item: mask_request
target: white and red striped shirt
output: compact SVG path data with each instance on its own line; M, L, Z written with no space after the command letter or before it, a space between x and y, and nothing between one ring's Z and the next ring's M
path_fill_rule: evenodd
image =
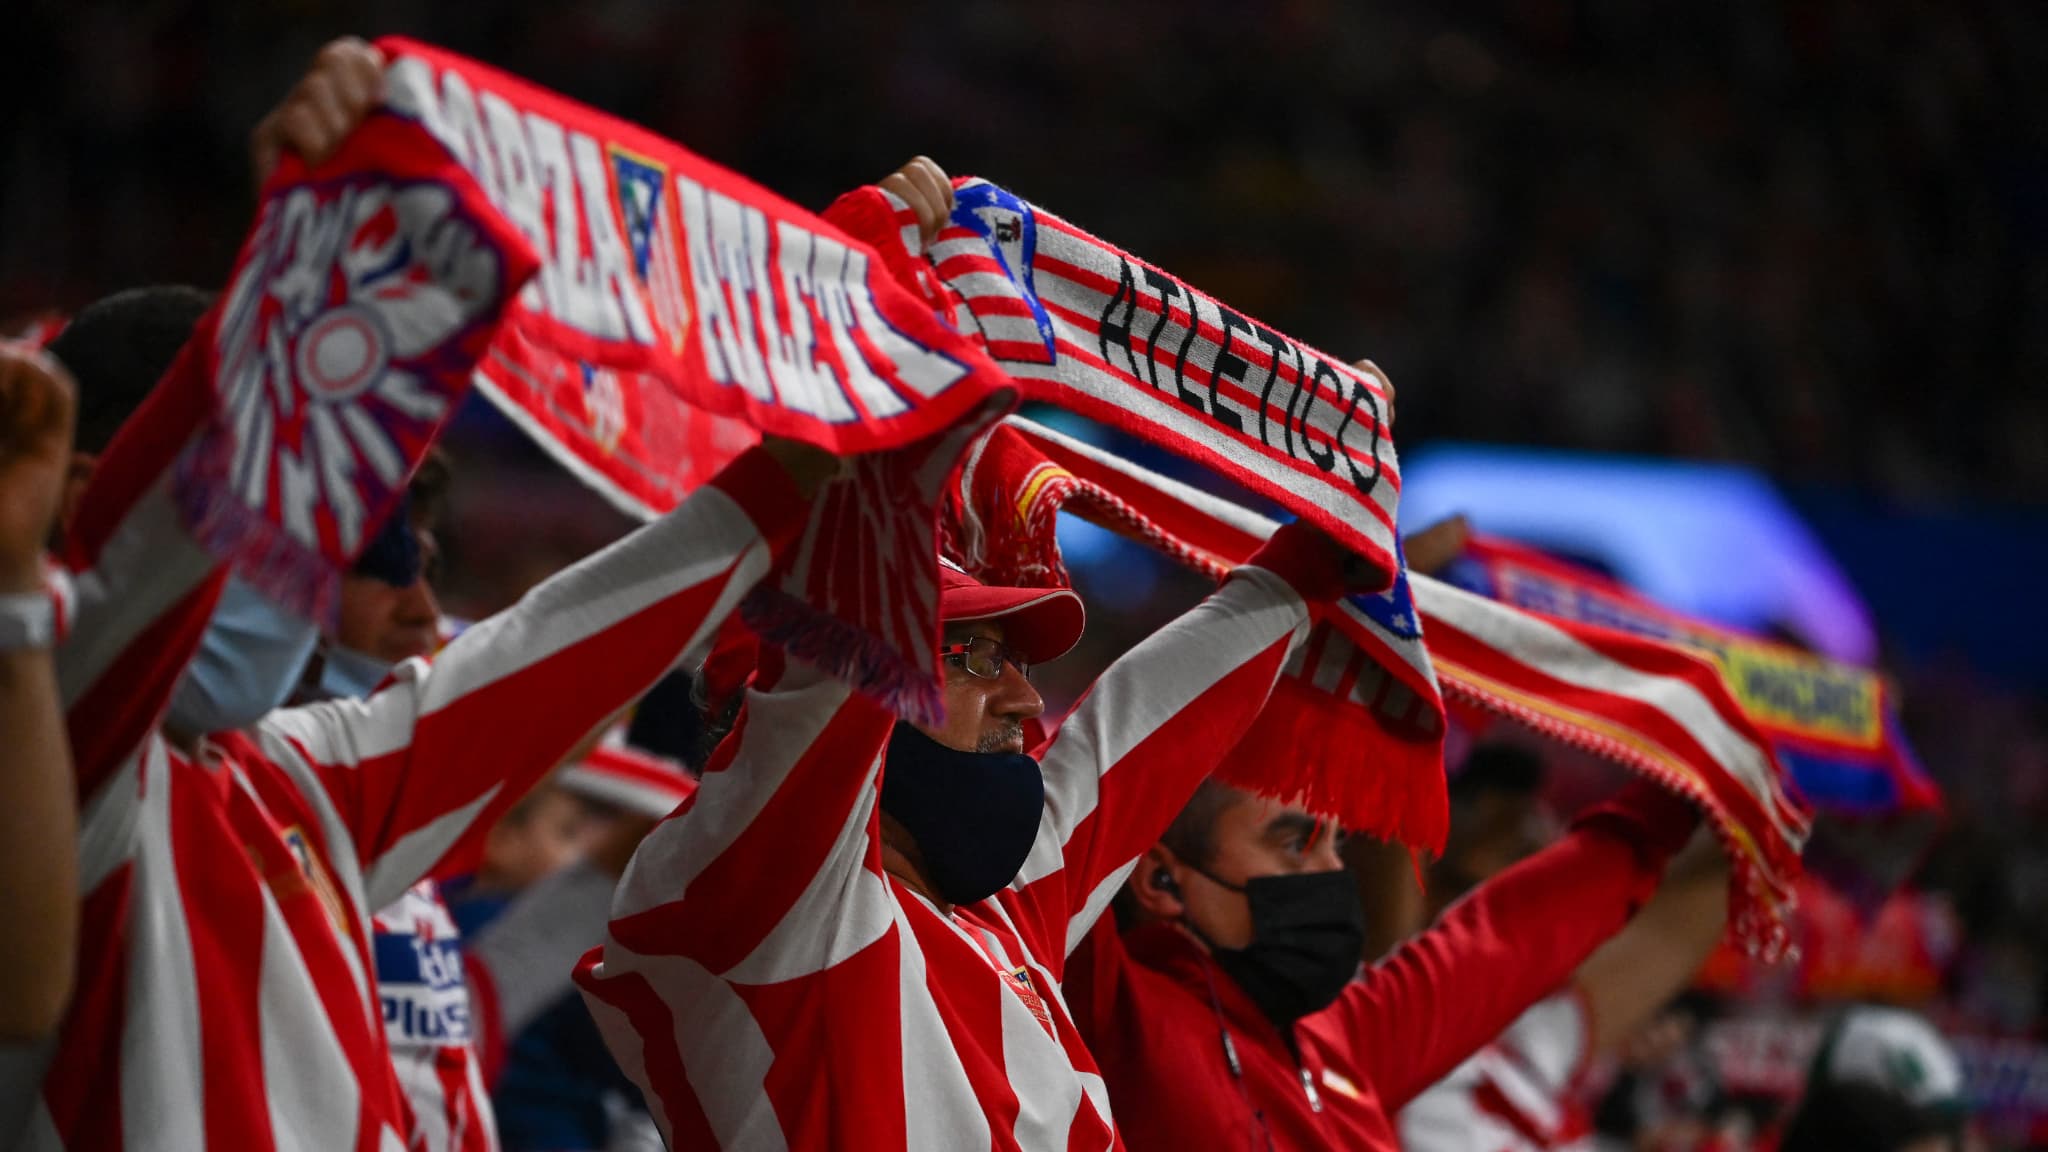
M1119 1147L1103 1083L1061 996L1067 954L1102 913L1134 863L1256 717L1290 651L1308 633L1309 611L1298 588L1331 589L1336 564L1314 540L1291 528L1200 605L1111 666L1041 754L1047 797L1038 839L1015 882L991 899L947 914L883 871L878 833L879 776L893 717L806 665L769 662L692 800L644 841L615 894L608 942L585 958L577 977L616 1058L639 1085L672 1147L847 1149L1097 1149Z
M1582 996L1574 990L1557 994L1529 1008L1508 1029L1403 1108L1399 1122L1403 1148L1413 1152L1586 1152L1593 1147L1590 1117L1574 1097L1588 1053L1587 1007Z
M433 879L421 881L372 917L375 975L383 1022L396 1072L413 1114L415 1142L429 1152L488 1152L499 1145L477 1049L477 1030L465 975L462 936Z
M657 679L689 645L713 631L801 525L803 506L777 465L753 452L665 518L543 584L510 610L471 628L432 661L403 664L393 683L366 701L336 701L274 712L249 731L219 737L187 757L155 733L155 722L210 613L222 571L181 530L162 478L178 445L151 443L146 431L111 449L74 529L86 532L78 621L57 656L80 779L82 925L74 1003L53 1046L0 1069L9 1080L36 1079L26 1116L0 1117L0 1139L21 1127L25 1148L402 1149L414 1143L413 1118L399 1088L373 986L369 911L392 903L438 863L473 850L488 824L602 719Z

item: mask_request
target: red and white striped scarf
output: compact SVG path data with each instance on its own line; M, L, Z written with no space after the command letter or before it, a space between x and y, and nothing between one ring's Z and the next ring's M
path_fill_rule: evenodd
M936 515L941 491L966 443L1015 404L1015 389L1001 369L892 276L871 250L824 220L666 140L473 61L407 40L385 39L387 109L418 120L477 181L490 205L529 239L541 257L539 275L514 304L477 377L483 392L572 472L629 512L647 519L666 511L762 434L801 439L854 459L816 500L806 536L787 564L748 598L742 613L756 631L913 718L936 719Z
M1316 524L1379 569L1389 585L1401 569L1395 530L1400 482L1391 434L1388 383L1374 366L1347 364L1253 320L1173 276L982 179L958 179L951 221L926 248L906 205L877 187L858 188L828 208L826 216L874 245L904 282L953 316L1017 382L1024 395L1114 425L1243 484Z
M1355 597L1331 607L1315 624L1308 642L1290 658L1265 710L1218 771L1221 779L1262 794L1301 799L1307 807L1335 815L1347 826L1433 852L1441 851L1448 820L1441 764L1445 714L1403 578L1385 593ZM1068 583L1052 523L1061 507L1143 541L1217 580L1255 551L1274 526L1253 513L1022 419L1014 418L970 452L948 507L946 550L986 580L1032 585ZM1376 765L1372 772L1357 771L1362 758Z
M215 555L232 556L241 576L302 616L323 618L336 602L340 574L368 543L470 384L471 376L511 301L538 266L527 241L492 208L468 172L414 122L381 112L373 116L317 171L288 152L265 184L256 220L220 300L198 326L160 388L194 402L159 405L179 417L146 433L172 445L205 428L175 462L175 497L189 528Z
M1335 640L1347 641L1379 666L1378 675L1413 692L1424 681L1454 705L1509 719L1608 760L1696 802L1729 852L1739 883L1732 919L1737 939L1748 949L1769 958L1781 953L1809 820L1801 804L1789 795L1769 743L1749 721L1711 663L1682 647L1568 620L1547 620L1410 573L1420 642L1411 644L1352 598L1318 622L1322 651L1292 663L1277 696L1280 732L1250 755L1236 755L1226 778L1268 794L1299 794L1349 825L1427 847L1432 805L1441 804L1441 755L1424 775L1406 756L1382 694L1370 709L1342 685L1370 678ZM1035 483L1085 492L1070 507L1085 518L1141 539L1192 566L1213 573L1243 560L1276 526L1257 514L1014 416L1006 425L1075 481L1041 471ZM995 504L983 498L974 522L963 521L959 547L971 557L1058 555L1047 514L993 522ZM1308 757L1352 777L1393 776L1390 782L1298 781L1284 774L1301 740L1318 749L1318 723L1366 734L1349 748L1333 740ZM1361 797L1389 805L1391 811L1356 814ZM992 486L964 470L969 489Z

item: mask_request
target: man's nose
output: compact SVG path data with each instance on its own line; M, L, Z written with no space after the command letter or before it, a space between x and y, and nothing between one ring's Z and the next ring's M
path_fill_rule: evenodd
M1038 716L1044 712L1044 701L1026 675L1013 664L1005 662L995 690L989 701L990 711L995 715L1020 721Z
M438 603L428 580L422 575L400 590L397 613L405 624L439 623Z
M1332 826L1327 825L1319 832L1319 841L1310 855L1310 871L1333 871L1342 869L1346 866L1340 850L1340 844L1337 830Z

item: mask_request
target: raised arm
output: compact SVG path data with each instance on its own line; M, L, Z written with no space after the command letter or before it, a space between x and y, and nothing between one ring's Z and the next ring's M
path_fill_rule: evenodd
M1198 785L1237 743L1258 715L1291 651L1308 633L1310 601L1333 599L1343 591L1345 555L1335 543L1305 524L1285 526L1206 600L1115 662L1095 683L1041 755L1048 799L1039 837L1008 899L1020 922L1035 926L1049 945L1041 955L1061 958L1082 940L1138 856L1158 838Z
M94 377L82 379L88 406L105 410L121 428L97 459L80 457L92 477L65 527L64 564L75 576L75 622L56 657L58 681L68 716L79 794L89 797L156 727L185 666L198 645L226 577L224 566L188 534L171 493L173 465L215 412L213 384L196 365L204 349L189 341L175 363L155 348L168 312L132 321L122 315L119 295L84 311L52 345L61 358L74 349L94 364ZM259 183L284 149L316 162L327 157L376 102L380 60L374 49L357 39L331 42L251 136L251 158ZM144 393L146 397L133 413L118 412L120 399ZM96 453L104 446L92 442L79 447Z
M1331 1026L1347 1030L1354 1050L1367 1054L1369 1071L1389 1111L1397 1110L1510 1025L1531 1005L1557 991L1596 948L1619 932L1657 886L1665 864L1698 823L1690 805L1651 785L1639 782L1580 818L1562 841L1499 874L1445 911L1437 923L1351 985L1332 1009Z
M0 772L0 921L10 928L0 949L0 1043L35 1041L54 1031L67 1005L77 939L76 810L70 759L51 656L56 617L43 572L43 548L55 520L71 451L74 396L66 373L47 357L19 348L0 346L0 731L8 736L7 764Z
M876 780L894 718L846 685L766 647L734 731L718 746L695 795L642 841L614 895L608 936L579 966L576 977L613 1057L644 1093L675 1147L748 1146L760 1117L746 1098L769 1075L765 1048L727 1041L730 1026L750 1012L815 1011L818 1024L803 1065L834 1067L832 1095L844 1100L885 1100L899 1064L865 1059L876 1027L900 1028L893 1001L899 980L894 934L898 912L881 864ZM715 1073L722 1088L699 1099L692 1078ZM749 990L770 990L782 998L741 1005Z
M1590 1015L1587 1055L1608 1051L1633 1035L1691 980L1724 932L1728 913L1730 865L1718 842L1703 831L1675 858L1655 895L1622 931L1604 944L1578 968L1573 981Z
M392 684L365 701L334 701L274 713L258 727L267 752L327 796L361 863L370 907L383 906L447 858L453 864L478 846L483 830L582 739L671 668L684 652L710 635L771 565L773 550L795 537L820 474L794 479L768 448L747 452L672 512L536 587L514 607L471 627L432 660L401 664Z
M823 970L877 938L891 920L879 859L876 778L894 717L812 666L764 647L754 687L748 690L737 724L710 761L694 798L642 840L618 887L600 975L613 976L638 967L642 957L689 956L712 974L744 982L768 982Z
M55 654L56 677L66 713L79 797L91 797L155 729L181 673L200 640L226 577L225 566L188 534L172 495L172 469L178 454L199 433L199 416L211 407L202 375L173 368L117 433L92 466L91 478L65 528L63 558L75 591L72 626ZM180 359L200 353L188 344Z

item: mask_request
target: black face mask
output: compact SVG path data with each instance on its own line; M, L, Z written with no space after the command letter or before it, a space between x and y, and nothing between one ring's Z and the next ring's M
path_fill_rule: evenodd
M945 901L958 905L974 904L991 896L1014 880L1035 842L1045 802L1043 777L1038 762L1023 753L987 753L960 751L936 742L909 724L899 723L893 730L887 750L880 802L883 811L902 824L915 840L928 878Z
M1362 914L1354 881L1347 870L1254 877L1241 887L1210 877L1221 886L1245 893L1249 903L1253 933L1251 945L1237 950L1210 947L1217 964L1282 1029L1330 1005L1357 972L1364 949Z

